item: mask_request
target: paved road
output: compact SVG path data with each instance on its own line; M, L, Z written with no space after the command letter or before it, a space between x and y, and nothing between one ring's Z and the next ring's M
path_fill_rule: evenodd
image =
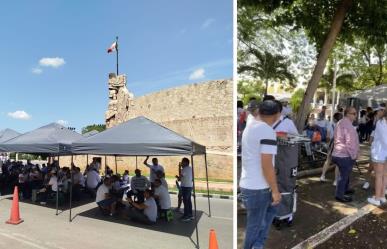
M69 212L65 211L57 216L55 214L55 209L26 203L20 202L20 212L24 222L18 225L9 225L4 222L9 218L10 200L3 197L0 201L0 248L24 249L29 248L49 249L78 248L83 249L88 248L99 249L112 248L116 249L125 248L156 248L160 249L181 248L195 248L196 236L194 223L184 223L176 220L171 223L160 223L154 226L144 226L116 217L107 217L101 216L94 203L87 204L76 207L73 211L74 219L72 223L68 223ZM212 218L207 217L208 210L207 199L198 197L197 201L199 216L199 238L200 248L208 248L209 231L212 227L216 230L219 246L223 249L232 248L232 200L212 199ZM174 195L171 203L177 203Z

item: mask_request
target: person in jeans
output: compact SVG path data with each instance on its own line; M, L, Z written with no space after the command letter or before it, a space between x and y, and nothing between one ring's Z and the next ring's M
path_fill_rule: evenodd
M190 164L190 160L187 158L183 158L180 164L182 168L181 169L180 173L181 185L182 195L184 207L184 213L181 219L186 222L195 219L193 218L192 207L191 194L193 185L192 168L189 164Z
M244 249L259 248L263 248L268 235L269 229L275 216L277 207L281 200L281 195L278 188L274 166L274 157L277 152L276 134L272 127L275 122L280 118L280 107L275 101L267 100L259 104L256 103L250 106L251 113L254 118L254 122L250 122L245 129L242 138L242 170L240 182L241 195L240 196L247 211L247 221L244 245Z
M353 197L349 196L354 193L355 190L349 189L349 181L353 166L355 163L359 153L359 142L358 135L355 128L352 124L356 119L357 115L356 109L352 107L347 107L344 112L344 118L338 122L337 126L334 133L334 148L332 154L332 162L336 164L339 168L340 176L336 188L335 199L341 202L351 202Z

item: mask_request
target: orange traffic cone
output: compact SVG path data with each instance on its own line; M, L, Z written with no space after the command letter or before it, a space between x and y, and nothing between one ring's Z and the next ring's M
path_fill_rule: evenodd
M14 191L12 204L11 211L11 215L9 220L5 222L8 224L13 224L15 225L20 223L24 221L21 218L20 220L19 207L19 203L18 188L19 187L15 186Z
M209 243L209 249L218 249L218 242L217 244L216 234L214 229L212 229L210 230Z

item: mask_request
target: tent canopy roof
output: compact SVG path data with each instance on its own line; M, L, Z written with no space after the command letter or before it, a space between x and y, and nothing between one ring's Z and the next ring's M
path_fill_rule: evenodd
M0 146L4 150L11 152L33 153L56 154L71 154L70 146L72 142L81 139L82 135L70 130L63 126L57 123L51 123L16 137L12 139L7 141Z
M0 132L0 143L6 142L6 141L16 137L22 134L18 132L11 129L7 129L9 128L2 130Z
M80 140L73 143L72 150L74 154L87 154L140 156L155 155L163 156L174 155L186 155L205 154L205 147L194 142L182 136L175 132L164 127L157 123L142 116L140 116L92 136L80 139Z

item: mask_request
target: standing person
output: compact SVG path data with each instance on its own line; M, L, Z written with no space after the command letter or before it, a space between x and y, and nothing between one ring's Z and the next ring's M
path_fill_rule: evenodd
M328 169L331 164L332 158L332 154L334 146L334 140L332 139L329 144L328 149L327 158L324 164L322 169L322 173L320 177L320 181L323 182L327 182L326 176L325 176ZM334 132L335 128L337 125L337 124L343 117L342 113L338 112L336 112L333 116L333 123L329 124L332 126L332 135ZM335 168L335 179L333 183L334 187L335 186L337 185L337 181L339 174L338 168L336 166Z
M366 129L367 117L366 113L367 114L366 110L362 110L360 111L359 126L359 142L361 143L366 139L365 134L366 136Z
M156 171L162 171L164 174L164 170L163 166L158 163L158 159L157 158L153 158L152 161L152 165L148 163L149 156L147 156L143 163L144 163L145 167L146 165L150 170L150 181L152 185L154 181L157 177L156 173L158 172Z
M181 168L182 166L180 173L181 185L183 202L184 206L184 213L181 219L186 222L194 219L192 211L192 206L191 195L193 184L192 167L188 164L190 164L190 160L187 158L183 158L181 162Z
M375 172L375 195L367 199L368 202L374 205L379 206L386 202L385 193L385 189L387 186L387 112L384 107L378 107L376 117L377 120L374 135L373 141L371 147L371 160L373 164L373 168Z
M356 119L357 115L357 110L353 107L347 107L344 112L344 118L338 122L337 126L335 130L334 139L334 149L332 155L332 161L338 166L340 173L339 180L337 184L335 196L337 201L344 202L352 202L352 197L348 195L354 194L354 190L349 189L349 181L353 166L355 163L358 156L359 150L359 143L358 136L356 130L353 125L353 123Z
M280 115L280 109L277 103L271 100L267 100L262 102L259 106L254 106L254 110L252 114L256 120L246 127L242 139L243 152L242 150L242 170L240 182L241 196L244 205L247 211L247 219L244 249L259 248L263 248L265 242L267 238L270 226L276 214L276 206L281 202L281 195L278 189L274 165L274 157L277 152L276 134L271 126L277 121Z

